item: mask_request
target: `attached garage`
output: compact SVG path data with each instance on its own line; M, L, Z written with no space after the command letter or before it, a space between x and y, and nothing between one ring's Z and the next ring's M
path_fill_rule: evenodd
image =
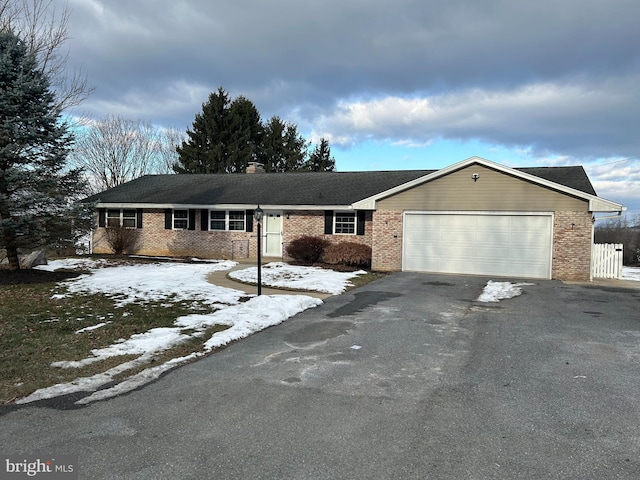
M623 211L622 205L598 197L583 168L578 166L511 168L476 157L433 172L353 204L354 210L373 210L372 268L378 270L393 270L541 279L590 280L594 220L596 213L619 214Z
M402 270L414 271L535 278L551 278L553 227L553 213L542 213L416 212L405 212L404 219Z

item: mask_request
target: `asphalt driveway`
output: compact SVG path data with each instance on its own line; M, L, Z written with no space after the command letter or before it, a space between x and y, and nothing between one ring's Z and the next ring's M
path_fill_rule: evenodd
M577 479L640 478L640 290L541 281L523 287L523 295L493 304L475 302L487 278L397 273L349 293L327 299L325 304L237 343L209 357L173 371L148 386L123 396L76 409L72 399L60 399L20 408L0 416L0 451L4 454L58 453L79 455L81 479L404 479Z

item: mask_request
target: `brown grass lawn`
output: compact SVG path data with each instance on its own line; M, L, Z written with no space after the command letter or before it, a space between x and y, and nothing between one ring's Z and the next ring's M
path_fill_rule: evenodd
M148 302L143 305L131 304L115 309L113 300L103 295L71 295L53 300L52 295L65 292L64 281L87 272L27 270L15 272L0 269L0 405L10 403L41 388L106 371L110 368L135 358L130 355L110 358L78 369L73 368L65 369L50 366L52 362L83 359L91 356L91 350L106 347L121 339L159 327L170 327L178 316L196 313L211 313L211 307L183 301ZM214 332L224 330L227 326L213 326L202 336L164 352L152 359L156 365L167 360L202 351L203 345ZM380 278L384 274L370 273L352 279L353 288ZM77 334L77 330L104 322L110 322L101 328ZM125 377L136 373L147 367L143 365L135 370L127 371Z
M57 282L77 276L78 272L47 272L38 270L11 272L0 269L0 405L9 403L38 389L101 372L133 358L129 356L114 357L79 369L64 369L52 367L51 362L67 360L79 360L91 356L91 349L107 347L119 339L157 327L171 327L175 319L182 315L200 312L212 312L210 307L194 306L192 302L160 302L114 308L114 301L103 295L74 295L59 299L51 299L53 294L63 292L65 288ZM157 356L153 361L163 361L202 350L202 344L215 332L229 327L219 326L196 340L178 346ZM104 322L111 322L103 327L78 334L77 330ZM138 373L131 370L128 374Z

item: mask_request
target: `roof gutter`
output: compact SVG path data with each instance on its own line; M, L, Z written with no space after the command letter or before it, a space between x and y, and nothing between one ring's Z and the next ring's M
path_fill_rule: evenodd
M98 202L94 207L98 208L129 209L139 208L148 209L215 209L236 210L255 209L258 204L180 204L136 203L111 202ZM278 210L299 211L312 210L316 211L333 210L353 210L353 205L269 205L259 204L263 210Z
M622 207L622 210L613 215L608 215L597 217L594 214L594 221L610 219L615 218L619 218L622 214L623 212L627 210L627 207Z

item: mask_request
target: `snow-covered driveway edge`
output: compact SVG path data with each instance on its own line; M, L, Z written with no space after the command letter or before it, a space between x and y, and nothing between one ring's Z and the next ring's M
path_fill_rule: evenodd
M202 328L217 324L231 325L229 329L216 333L205 342L203 351L193 353L187 356L170 360L160 365L149 368L126 379L112 387L101 390L97 389L112 382L115 375L135 367L148 360L149 352L139 358L90 377L79 378L67 383L62 383L38 390L26 397L16 400L16 404L24 404L79 392L96 392L78 401L75 404L85 404L119 395L135 389L160 377L164 372L211 352L215 349L274 325L281 323L287 319L309 308L315 307L323 303L320 299L302 295L271 295L252 298L246 302L227 307L208 315L195 314L181 317L176 320L175 324L178 329Z

